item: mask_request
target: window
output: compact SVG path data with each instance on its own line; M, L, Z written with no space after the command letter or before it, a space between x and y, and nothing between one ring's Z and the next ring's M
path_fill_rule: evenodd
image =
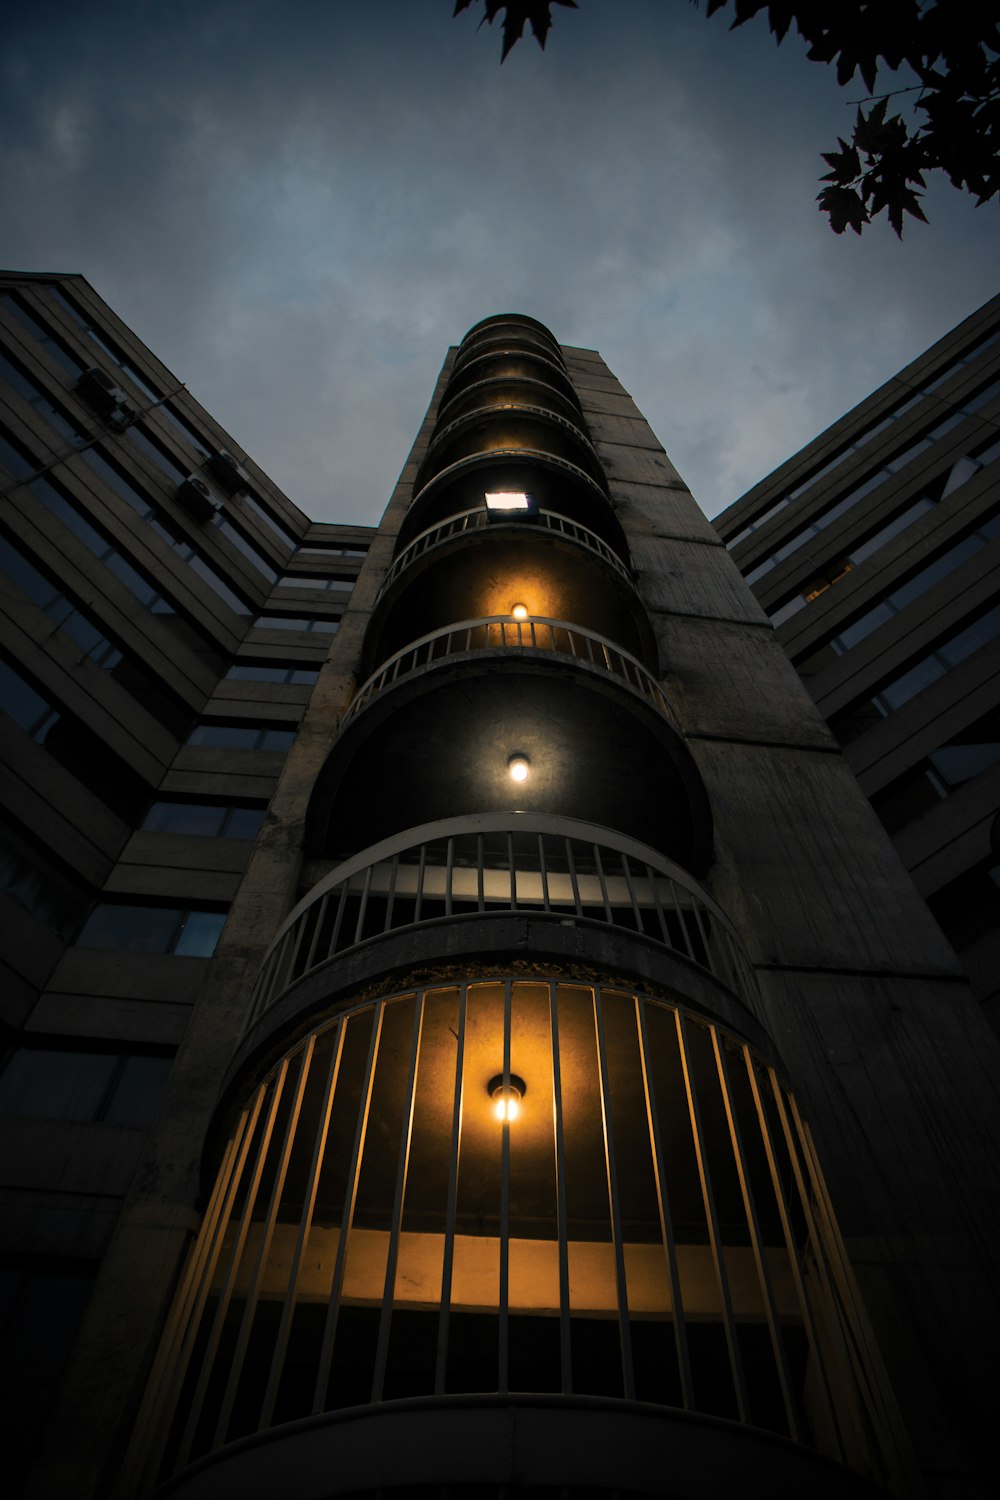
M79 947L157 954L210 957L214 952L226 918L224 911L105 901L98 904L82 928L77 940Z
M274 615L261 615L254 621L254 629L278 629L307 631L317 633L335 633L339 627L339 618L327 617L289 617Z
M221 722L202 723L193 730L188 741L189 745L236 749L258 749L272 751L287 751L294 742L296 732L294 728L280 728L274 726Z
M126 432L126 440L148 457L172 483L177 484L187 477L189 470L170 455L141 425L131 425Z
M88 338L114 361L128 376L135 385L152 401L159 401L163 394L141 374L133 363L108 337L97 329L83 312L55 285L46 286L46 292L85 332Z
M369 549L368 545L356 541L348 544L322 543L310 543L299 548L297 556L326 556L335 555L356 558L366 558Z
M92 891L24 830L3 818L0 822L0 890L50 928L66 938L73 933L92 902Z
M993 857L988 859L961 875L928 898L928 906L954 948L960 951L996 931L1000 925L1000 866Z
M814 675L896 616L908 605L960 567L1000 535L1000 512L982 522L978 528L951 545L928 564L915 573L871 608L863 613L795 664L803 677Z
M40 387L4 352L0 351L0 374L19 395L61 436L74 447L79 447L87 441L87 434L80 426L50 400L46 392Z
M293 587L307 589L316 589L329 590L349 593L353 589L357 578L353 575L331 575L324 577L319 577L290 574L278 579L278 587Z
M17 294L10 291L2 291L0 295L0 303L15 320L31 334L48 355L52 359L76 379L86 368L84 364L68 351L62 343L54 334L31 313Z
M240 661L229 668L226 674L228 680L265 682L304 685L314 685L318 678L319 667L277 664L269 662L248 662Z
M271 584L278 578L278 570L263 555L229 520L222 512L216 512L213 523Z
M245 502L268 526L282 541L285 545L291 548L297 547L299 541L286 526L275 519L256 498L252 493L245 491L242 496Z
M105 458L98 450L91 448L82 455L88 466L137 512L182 560L188 563L191 567L236 614L247 615L251 613L250 607L229 586L220 576L173 527L157 510L149 498L124 472Z
M936 648L896 678L882 684L874 696L851 705L835 714L829 720L829 728L842 745L850 743L891 713L918 695L947 673L950 668L958 665L1000 635L1000 607L996 607L969 621L962 629L939 642Z
M60 1047L25 1045L14 1050L0 1075L0 1114L24 1117L99 1122L145 1128L151 1124L174 1059L167 1055L84 1050L73 1046Z
M0 567L28 598L44 611L63 633L70 637L88 657L107 670L111 670L123 660L122 653L98 628L87 614L76 608L72 601L51 581L12 543L0 534Z
M255 838L263 821L266 809L262 806L186 802L156 801L152 805L141 827L147 831L211 837L224 837L249 840Z

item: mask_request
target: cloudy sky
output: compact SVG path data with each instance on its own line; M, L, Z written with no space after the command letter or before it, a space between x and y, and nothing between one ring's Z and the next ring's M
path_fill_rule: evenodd
M563 342L598 348L637 401L707 512L714 514L997 291L998 216L943 184L928 194L929 227L913 223L901 245L881 222L859 239L833 236L814 204L821 153L849 130L861 84L839 90L828 68L809 63L795 37L777 50L759 19L735 33L684 0L582 0L579 12L558 9L545 54L526 39L500 69L498 28L477 28L481 5L454 21L449 0L38 0L7 17L0 75L0 263L15 269L80 271L304 510L318 519L376 522L411 443L447 347L484 315L513 308L542 319Z

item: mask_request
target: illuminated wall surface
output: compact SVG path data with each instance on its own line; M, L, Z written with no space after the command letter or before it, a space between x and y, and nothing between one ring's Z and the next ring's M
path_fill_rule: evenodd
M447 359L418 440L378 530L308 522L77 278L7 278L0 302L11 393L0 431L6 502L0 549L11 604L0 611L1 750L13 772L5 798L6 1018L15 1042L0 1082L0 1186L19 1277L1 1393L21 1437L25 1500L211 1500L543 1496L922 1496L981 1500L995 1356L996 1155L987 1150L1000 1059L956 965L746 584L622 386L593 351L563 348L534 319L504 314L477 325ZM819 595L801 588L778 626L808 619ZM980 517L970 544L981 562L995 539Z

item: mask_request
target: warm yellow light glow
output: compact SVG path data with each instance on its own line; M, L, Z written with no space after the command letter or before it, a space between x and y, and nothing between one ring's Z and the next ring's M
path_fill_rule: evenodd
M487 508L491 510L527 510L531 507L528 495L523 492L502 492L486 492L485 497Z
M514 781L520 783L527 779L529 772L529 762L526 756L520 755L512 755L508 762L509 774Z
M515 620L524 620L528 618L528 610L526 605L522 603L516 603L511 606L511 614Z
M521 1100L526 1090L525 1081L512 1073L505 1088L502 1074L496 1076L488 1083L487 1090L493 1102L493 1111L498 1123L511 1123L519 1117L521 1110Z

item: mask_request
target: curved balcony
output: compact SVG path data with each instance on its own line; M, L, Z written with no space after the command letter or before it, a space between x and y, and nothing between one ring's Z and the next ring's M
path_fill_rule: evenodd
M555 815L515 813L466 815L407 830L347 860L326 876L290 914L266 954L253 996L249 1026L290 986L341 953L394 932L435 922L521 912L561 922L588 921L634 932L714 977L752 1011L756 997L756 980L737 933L718 905L683 868L648 846L606 828Z
M565 396L579 409L579 399L564 366L543 350L505 346L478 350L469 358L452 371L441 399L442 407L460 391L486 378L503 376L514 377L525 376L543 381Z
M625 559L629 556L623 529L609 501L606 485L572 462L542 448L520 447L477 452L452 462L429 479L414 496L397 536L397 554L419 532L483 501L488 490L521 490L533 496L537 507L567 515L598 533Z
M532 448L538 443L542 451L579 466L599 483L605 483L600 461L579 421L571 421L546 406L516 401L508 401L474 408L444 426L438 425L414 483L418 490L439 470L464 458L493 451Z
M135 1428L134 1461L150 1481L173 1474L160 1495L324 1498L372 1493L439 1494L438 1485L515 1481L695 1500L746 1493L841 1500L875 1493L843 1465L901 1492L898 1453L868 1330L808 1130L771 1047L679 1001L616 981L542 977L498 968L368 992L300 1032L240 1094L208 1152L214 1185ZM497 1092L520 1084L518 1115L495 1111ZM148 1492L139 1474L130 1470L128 1494Z
M594 632L560 620L537 617L520 622L503 614L458 622L417 639L385 661L359 689L342 720L343 729L379 694L410 674L439 661L474 655L479 652L544 652L615 678L648 702L673 725L673 715L656 678L634 656Z
M514 333L525 333L543 337L561 359L561 347L549 328L539 321L523 314L509 312L494 315L479 321L466 332L459 345L460 350L464 349L480 339L491 336L498 330L509 330Z
M438 411L437 425L447 424L479 406L500 405L507 401L518 402L524 400L533 405L539 405L562 416L578 427L581 417L578 403L572 402L545 382L521 375L517 376L493 376L479 381L443 401Z
M544 337L533 330L513 324L507 323L498 325L494 329L487 328L471 338L467 337L459 347L455 362L455 369L459 368L464 361L494 349L522 348L532 351L538 350L554 361L564 364L560 348L551 337Z
M380 588L380 596L384 594L410 564L438 546L458 536L490 527L525 525L514 517L508 522L492 521L483 505L460 513L422 532L410 542L392 563ZM579 545L598 557L633 587L631 572L615 551L599 536L588 528L556 512L543 510L527 524L543 528L550 533Z

